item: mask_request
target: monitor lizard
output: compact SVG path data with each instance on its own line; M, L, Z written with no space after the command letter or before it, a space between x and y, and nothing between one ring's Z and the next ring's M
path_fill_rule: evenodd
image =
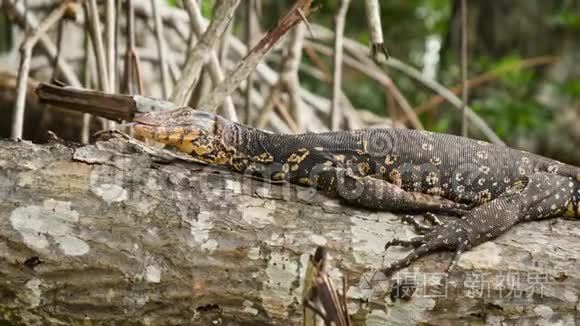
M451 271L465 250L497 237L519 222L561 216L580 217L580 168L527 152L485 142L441 133L403 129L373 129L303 134L295 135L270 133L230 121L218 115L184 107L171 111L147 113L134 119L136 135L172 146L205 162L224 166L234 171L280 181L315 187L338 197L348 204L379 210L428 213L430 226L411 217L405 219L413 224L420 235L410 240L395 239L386 243L386 248L393 245L409 246L415 248L410 254L382 269L387 275L410 264L420 257L437 250L445 249L455 251L446 271ZM431 213L440 213L461 217L444 223Z

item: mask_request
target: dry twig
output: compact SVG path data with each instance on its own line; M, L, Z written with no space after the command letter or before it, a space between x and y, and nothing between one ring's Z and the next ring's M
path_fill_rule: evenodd
M16 139L21 139L23 131L24 115L28 79L32 50L41 37L63 17L67 11L77 11L76 3L63 2L50 13L26 38L20 48L20 64L19 64L15 104L11 134L11 138Z
M105 5L105 45L107 69L108 83L111 92L117 92L116 81L116 41L117 43L116 34L116 23L117 19L116 12L115 0L106 0Z
M279 20L275 28L269 31L238 65L226 80L215 88L210 94L201 100L200 107L207 111L214 111L222 103L226 96L230 95L240 84L244 80L245 80L250 72L254 71L261 60L281 37L293 27L302 21L301 17L298 10L308 14L311 8L312 0L297 0L287 13Z
M240 0L217 0L214 17L211 21L207 29L194 48L189 54L181 77L176 84L170 99L179 106L187 105L191 97L195 85L201 72L203 66L210 56L212 51L217 43L220 35L222 35L233 16Z
M292 131L293 133L297 133L300 132L299 127L295 121L282 102L281 102L279 97L278 97L274 99L276 100L275 107L276 111L278 114L286 124Z
M111 89L109 83L106 60L105 59L105 53L103 45L103 40L101 34L101 29L97 5L95 0L88 0L88 9L89 17L86 18L90 20L89 21L90 33L96 57L99 82L101 89L105 92L110 93Z
M365 0L365 7L367 16L367 20L369 27L371 42L371 55L376 62L379 51L385 54L385 58L389 58L389 55L387 49L384 44L382 29L380 7L378 0Z
M265 103L261 106L262 108L258 115L254 124L256 128L260 129L264 129L268 122L271 113L276 105L277 99L281 94L281 85L282 84L278 83L271 87L270 93L264 102Z
M461 134L464 138L468 136L468 125L469 123L467 114L468 96L468 89L467 85L468 77L467 64L468 66L467 39L467 5L466 0L461 0L461 73L462 93L462 105Z
M199 6L195 0L184 0L184 6L189 15L191 28L194 34L199 40L203 36L205 29L203 18ZM224 74L215 49L212 49L210 55L209 62L207 66L208 71L214 85L219 85L224 79ZM231 96L227 96L224 102L223 111L225 117L233 121L238 121L236 111Z
M302 112L304 105L300 96L300 85L298 73L302 57L302 52L305 29L304 24L298 24L289 34L285 51L285 55L281 64L280 81L289 98L289 107L290 115L297 126L296 130L303 131L304 124Z
M377 58L381 65L396 69L434 91L442 96L457 109L461 110L462 100L442 85L436 81L425 77L422 73L413 67L390 56L389 60ZM475 113L468 107L466 107L469 120L476 127L492 142L496 144L504 144L502 140L497 136L484 120ZM366 47L358 42L345 37L344 42L345 50L355 55L366 52ZM316 24L312 24L313 29L318 38L315 41L327 40L333 38L333 31L323 26Z
M10 11L16 22L23 30L30 29L35 29L40 24L31 11L26 12L25 7L19 5L13 1L4 1L4 4ZM57 66L65 82L74 87L81 87L81 84L73 68L61 57L57 62ZM41 34L38 42L43 51L46 55L49 62L52 62L57 55L57 48L50 38L45 34Z
M143 85L140 68L140 60L135 45L135 25L134 4L133 0L127 0L127 40L125 66L125 82L126 92L132 94L136 93L141 95L143 92ZM134 82L136 81L136 92Z
M58 81L59 74L58 61L60 60L62 51L62 39L66 20L62 18L59 22L58 26L57 35L57 42L56 40L57 52L55 58L53 59L52 66L52 73L51 82L53 83L57 83Z
M161 71L162 91L163 98L167 98L171 92L170 77L169 75L166 45L164 34L164 28L163 24L161 20L159 4L158 0L151 0L151 4L153 9L154 22L155 36L156 40L159 59L159 63Z
M255 15L254 9L255 4L255 0L247 0L245 4L245 20L246 18L245 27L245 40L248 51L249 51L254 43L255 37L254 23ZM249 124L250 120L252 103L252 95L254 80L254 73L250 72L246 80L246 87L244 95L245 99L245 108L244 116L246 124Z
M389 76L381 70L377 64L363 55L359 54L358 57L344 56L343 60L345 64L359 71L384 86L394 98L401 108L414 129L422 130L424 129L418 117L411 106ZM329 56L332 55L332 51L329 47L309 41L308 40L308 45L317 51Z
M339 130L342 115L340 111L340 96L342 77L343 36L346 16L350 0L341 0L340 6L335 16L335 24L333 66L334 69L331 108L330 121L329 125L331 130Z

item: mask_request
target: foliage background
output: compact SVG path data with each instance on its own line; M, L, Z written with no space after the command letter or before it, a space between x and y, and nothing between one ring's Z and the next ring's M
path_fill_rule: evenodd
M473 78L485 73L511 70L490 81L470 90L470 105L493 127L497 134L512 145L557 156L561 159L574 162L580 161L576 153L552 152L545 140L563 131L557 119L571 115L580 130L579 108L580 98L580 69L573 58L578 58L580 39L580 0L531 1L523 0L501 1L468 0L469 76ZM448 87L459 84L459 37L460 27L458 14L459 0L398 0L394 1L381 1L382 19L386 43L391 55L415 66L427 73L431 70L435 78ZM355 106L382 115L388 115L388 98L383 87L346 67L343 88ZM419 114L426 128L437 131L456 133L459 129L459 116L444 102L433 110ZM351 1L347 17L345 35L367 44L369 36L365 20L364 1ZM391 76L413 106L417 107L434 95L399 72L391 71ZM323 0L317 13L309 19L332 28L334 15L340 2L332 0ZM288 5L289 1L262 1L264 15L260 20L263 29L271 25L277 16L272 12L281 13ZM303 74L300 82L313 91L322 94L331 94L331 86ZM556 61L521 69L512 69L532 59L547 56L557 57ZM425 56L434 41L437 49L429 53L437 60L435 66L427 67ZM578 139L564 133L561 140L574 148L579 148ZM211 13L211 0L203 0L207 15ZM236 32L241 34L243 18L236 21ZM326 63L331 68L330 57Z

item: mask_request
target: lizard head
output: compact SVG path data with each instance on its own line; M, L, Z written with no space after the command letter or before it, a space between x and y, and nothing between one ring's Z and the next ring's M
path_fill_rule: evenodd
M182 107L171 111L155 112L146 113L138 116L133 120L135 124L134 126L135 134L146 139L172 146L181 151L207 161L212 161L207 157L215 157L215 152L219 150L216 146L215 140L218 138L219 128L220 117L214 114L202 111L198 111L188 107Z
M168 111L151 112L139 115L133 120L137 125L155 127L170 127L187 126L191 128L205 129L212 128L217 116L217 115L207 112L195 110L189 107L183 107Z

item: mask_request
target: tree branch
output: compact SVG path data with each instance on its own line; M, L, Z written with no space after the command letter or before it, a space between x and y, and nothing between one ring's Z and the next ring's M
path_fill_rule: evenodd
M107 93L111 93L111 90L108 75L107 66L104 49L99 16L96 0L88 0L88 9L89 17L86 19L89 19L90 34L95 52L100 87L103 91Z
M467 28L468 30L467 21L467 4L466 0L461 0L461 22L460 26L461 32L461 69L462 97L462 105L461 109L462 113L461 124L461 135L464 137L468 137L469 123L467 110L468 100L468 89L467 85L468 79L468 51Z
M343 38L346 16L350 2L350 0L341 0L339 8L334 19L335 24L333 62L333 75L332 79L333 81L330 120L329 126L332 131L339 130L342 116L340 108L340 98L342 78L343 45Z
M200 104L200 109L213 112L222 103L226 96L230 95L251 72L255 70L258 64L279 39L294 26L302 21L299 10L307 15L310 12L312 0L297 0L287 13L279 20L275 28L269 31L253 49L242 60L224 82L219 85L207 96L203 98Z
M204 33L205 29L203 18L199 6L195 0L184 0L184 6L190 18L191 29L198 39L201 39ZM224 73L220 64L216 50L212 48L210 55L209 62L207 66L213 85L219 85L224 79ZM231 96L227 96L224 101L223 112L225 117L232 121L238 121L238 120L234 104Z
M12 139L21 139L23 131L25 104L29 71L32 52L33 48L42 36L60 20L68 10L76 11L76 3L63 2L50 13L37 27L33 27L34 29L26 38L20 48L20 62L18 70L17 88L16 90L17 94L15 103L11 135Z
M210 57L219 39L220 35L222 35L233 16L236 8L239 4L240 0L218 0L216 4L215 14L207 29L194 48L189 54L181 77L176 84L170 100L180 106L185 106L189 102L195 85L201 72L202 67Z
M154 20L155 38L157 43L157 47L161 72L162 90L162 96L166 100L171 92L170 78L168 68L168 62L165 38L164 35L164 28L163 24L161 20L159 4L158 0L151 0L151 4L153 9Z

